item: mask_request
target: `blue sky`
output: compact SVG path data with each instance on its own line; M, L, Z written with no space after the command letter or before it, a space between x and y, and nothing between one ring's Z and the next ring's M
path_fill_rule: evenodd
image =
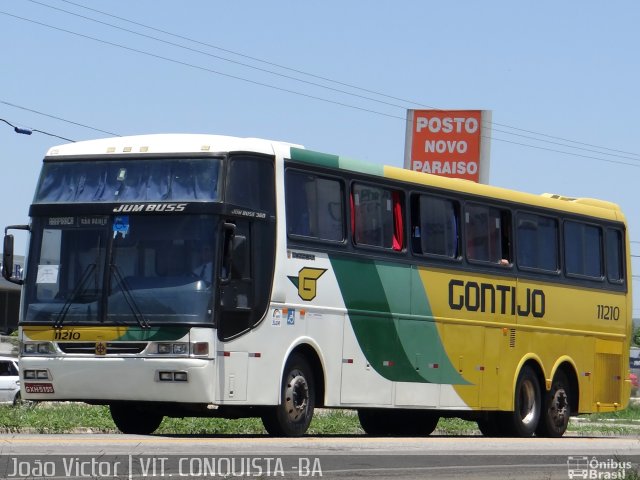
M493 112L494 131L491 147L491 184L536 193L548 192L600 198L619 203L628 217L631 240L640 242L640 205L637 192L640 175L640 149L637 144L640 73L638 58L640 3L628 1L606 3L593 1L483 2L471 1L445 2L400 0L376 3L364 0L311 2L120 0L73 0L79 4L200 42L174 37L58 0L14 0L0 5L0 42L3 46L0 68L0 117L20 126L42 130L75 140L104 137L109 135L23 109L27 108L120 135L167 132L210 133L268 138L304 144L307 148L402 167L406 108L487 109ZM43 134L19 135L0 122L0 158L6 170L0 196L0 225L25 223L42 158L48 148L63 141ZM44 6L54 7L188 47L183 49ZM640 254L640 243L632 243L632 254Z

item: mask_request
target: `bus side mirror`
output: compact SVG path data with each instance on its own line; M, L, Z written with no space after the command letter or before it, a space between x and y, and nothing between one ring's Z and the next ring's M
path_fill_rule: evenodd
M10 225L5 228L5 234L3 244L2 269L2 276L8 281L15 284L21 285L25 282L19 278L13 278L14 258L14 235L6 233L11 229L30 231L30 225Z
M5 234L4 238L3 247L3 252L2 275L7 281L21 285L24 283L21 279L13 279L14 251L14 236L10 234Z
M14 241L14 237L10 234L6 234L4 237L3 250L3 254L2 275L5 279L10 280L13 270L13 261Z

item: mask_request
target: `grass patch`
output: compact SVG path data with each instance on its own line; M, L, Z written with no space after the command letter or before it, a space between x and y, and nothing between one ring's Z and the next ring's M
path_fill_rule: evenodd
M0 433L36 433L53 434L83 432L106 433L118 433L111 417L107 406L93 406L81 403L28 403L17 407L6 405L0 405ZM266 434L260 419L254 418L231 420L212 418L165 418L156 433L163 435L262 435ZM640 420L640 405L636 404L623 411L583 416L582 421L569 423L569 431L579 435L637 435L640 429L640 424L634 424L633 420ZM308 431L308 435L363 435L356 413L351 410L321 410L316 413ZM441 435L474 435L479 433L476 423L455 418L441 418L434 434Z
M9 433L66 433L77 431L115 432L116 430L107 407L85 405L73 403L47 404L26 403L17 407L6 405L0 405L0 430Z

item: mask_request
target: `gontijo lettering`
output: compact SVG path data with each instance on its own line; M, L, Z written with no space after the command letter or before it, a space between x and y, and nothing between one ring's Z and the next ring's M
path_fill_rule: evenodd
M467 282L462 280L452 279L449 283L449 305L452 310L465 310L473 312L490 313L498 313L506 315L532 316L536 318L543 318L545 314L545 295L543 290L527 288L524 304L517 303L516 286L485 283Z

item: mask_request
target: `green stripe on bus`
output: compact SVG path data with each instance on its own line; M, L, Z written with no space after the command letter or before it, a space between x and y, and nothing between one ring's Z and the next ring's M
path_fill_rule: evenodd
M411 305L411 318L403 319L398 327L399 336L406 352L415 352L416 358L414 359L415 367L423 377L433 383L454 384L464 385L469 384L460 374L450 360L445 350L439 334L428 298L422 280L416 267L411 267L411 299L406 303ZM434 368L435 364L439 368Z
M443 383L450 384L468 384L455 369L446 355L435 324L417 271L411 267L370 260L350 260L332 257L331 262L342 293L357 340L367 360L381 376L391 381ZM418 315L412 314L413 305L419 305ZM415 289L411 285L420 282Z
M384 176L384 166L365 162L357 160L319 152L291 147L290 152L291 160L331 168L339 168L372 175Z
M339 168L339 156L333 155L292 147L290 150L291 160L306 163L318 165L330 168Z
M352 159L344 157L339 157L339 164L340 168L367 174L380 176L384 176L384 167L381 165L373 164Z

